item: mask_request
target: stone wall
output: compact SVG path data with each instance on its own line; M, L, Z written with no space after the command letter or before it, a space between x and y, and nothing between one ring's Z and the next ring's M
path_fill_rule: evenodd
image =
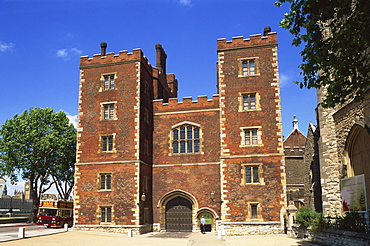
M343 107L334 114L333 117L336 127L338 150L338 158L343 162L347 139L352 128L356 124L362 127L365 127L365 125L369 125L369 119L370 119L369 115L366 115L366 112L368 112L370 107L370 90L367 94L367 99L359 103L350 103Z
M340 186L340 180L352 175L347 173L348 167L351 163L348 156L348 147L349 137L352 129L357 125L365 129L369 132L370 116L370 89L364 93L364 100L360 102L349 102L343 105L339 105L334 108L326 109L319 106L317 109L318 126L320 131L320 135L318 141L319 157L322 193L323 214L333 214L342 212L342 206ZM322 88L317 91L319 103L325 94L325 88ZM362 166L366 166L364 161Z
M306 173L305 178L305 205L313 208L317 211L322 211L322 196L320 178L321 180L320 173L320 167L318 159L319 157L317 144L318 144L319 133L319 129L311 123L308 128L306 146L305 145L304 161Z
M313 241L322 245L339 246L346 246L350 245L353 246L366 246L370 245L370 234L361 233L349 231L346 231L329 229L322 232L315 234Z
M223 222L219 221L218 227L224 235L232 236L253 235L258 235L279 234L284 233L284 228L280 223L280 222L273 221L253 222Z
M340 181L342 177L342 166L338 159L338 155L337 138L334 119L333 120L333 115L337 110L330 108L324 108L320 106L317 109L317 116L318 126L320 130L320 136L318 140L319 156L320 169L322 193L322 208L325 215L340 213L342 205L341 204ZM326 92L325 88L317 89L318 100L319 104Z
M151 224L147 224L145 225L75 225L73 228L76 230L92 231L109 232L120 233L127 234L132 233L132 235L138 235L147 233L153 231L153 228Z

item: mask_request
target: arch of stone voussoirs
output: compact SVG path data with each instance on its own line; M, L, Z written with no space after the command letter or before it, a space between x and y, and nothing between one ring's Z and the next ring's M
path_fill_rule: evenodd
M198 202L194 195L188 192L178 189L169 192L163 195L159 200L157 206L160 210L160 230L165 230L166 228L166 206L168 202L177 197L181 197L186 199L190 201L192 205L192 230L195 231L197 230L197 212L199 207Z

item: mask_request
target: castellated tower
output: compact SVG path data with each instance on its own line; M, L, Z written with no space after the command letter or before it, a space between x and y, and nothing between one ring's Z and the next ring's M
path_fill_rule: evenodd
M167 74L166 67L167 55L161 45L156 45L156 66L150 65L140 48L131 52L123 51L118 54L106 53L107 44L101 43L101 53L92 57L80 57L80 82L78 140L75 182L75 229L94 228L122 232L130 230L137 234L152 231L199 231L199 217L207 217L206 230L213 231L222 226L227 234L248 234L252 231L259 233L278 233L283 231L282 210L285 204L285 182L283 157L279 83L278 78L276 34L267 29L263 35L254 35L246 39L238 37L228 41L221 39L217 41L218 47L218 94L210 99L206 96L200 96L194 100L190 97L177 100L178 82L173 74Z
M75 224L94 225L100 224L115 225L136 225L152 223L151 209L152 203L151 179L153 118L153 112L151 102L153 98L153 69L148 63L141 50L137 49L130 53L124 51L116 55L112 53L105 54L105 48L106 44L102 43L102 53L91 58L81 56L80 69L79 119L78 132L78 154L76 166L75 209L76 207Z
M285 206L285 177L283 157L282 124L281 116L276 33L271 33L267 27L264 36L254 35L247 39L240 37L233 38L231 42L224 39L218 40L218 84L220 99L220 132L221 146L220 161L222 205L222 221L246 221L273 221L280 223L280 210Z

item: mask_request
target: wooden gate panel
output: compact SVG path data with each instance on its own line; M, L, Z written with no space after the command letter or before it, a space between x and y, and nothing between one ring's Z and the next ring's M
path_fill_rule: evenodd
M177 197L168 202L166 206L166 230L169 231L192 231L192 207L191 203L187 200L181 197Z

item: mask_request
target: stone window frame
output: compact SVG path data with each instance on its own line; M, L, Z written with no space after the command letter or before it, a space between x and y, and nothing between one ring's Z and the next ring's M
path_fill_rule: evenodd
M113 205L109 204L103 204L98 206L98 213L99 223L103 225L109 225L113 224L114 218L114 209ZM103 212L105 211L104 218L104 222L103 219ZM109 216L110 214L110 221L108 221Z
M100 77L100 92L105 91L117 90L116 82L117 80L117 72L111 72L109 73L102 73ZM113 88L110 87L112 87L110 83L109 83L108 87L110 88L106 88L105 83L105 78L109 76L113 76Z
M259 61L259 57L246 57L244 58L238 58L238 66L239 68L238 77L247 77L260 76ZM249 64L250 64L251 61L254 61L254 72L253 74L249 74L251 73L250 68L251 68ZM247 68L248 74L245 74L245 70L243 64L244 64L246 63L248 64Z
M262 126L250 126L246 127L240 127L240 135L241 139L240 146L241 148L250 147L259 147L264 146L263 142L262 141ZM253 139L251 139L251 144L246 145L246 131L249 131L247 130L251 131L256 130L257 132L257 144L253 144Z
M185 121L183 122L182 122L172 126L170 131L170 135L169 140L170 138L169 145L170 145L169 150L170 150L169 153L170 156L175 155L188 155L201 154L205 154L202 152L203 146L203 134L201 125L193 122ZM199 152L190 152L180 153L180 146L178 146L179 153L174 153L174 142L178 140L174 140L174 129L179 128L182 126L191 126L195 127L199 129ZM187 151L187 144L185 147L185 151ZM184 141L185 141L188 139L186 138ZM193 151L194 149L194 144L193 146ZM193 137L193 141L195 140ZM177 141L180 142L180 140Z
M247 202L247 206L248 208L246 221L263 221L262 212L262 207L260 203L258 202ZM257 213L255 217L253 214L253 207L255 207L256 205L256 211Z
M241 165L241 184L242 186L249 185L265 185L264 177L263 172L263 163L245 163ZM247 176L246 171L247 167L251 167L258 168L258 182L254 182L252 181L251 183L247 182Z
M258 111L263 110L261 109L260 100L260 94L258 92L254 91L252 92L239 92L239 110L237 111L241 112ZM246 96L247 95L255 95L255 108L251 109L250 108L246 109L244 105L244 96ZM249 107L249 104L248 105Z
M113 180L112 173L110 172L106 172L102 173L98 173L98 191L112 191L112 186ZM110 181L109 184L110 187L108 189L107 186L108 182L107 184L106 178L109 176ZM102 179L103 175L105 177L104 184L104 188L103 185L103 181L102 183L103 177Z
M115 153L117 152L115 144L116 140L115 142L116 137L116 133L112 133L114 134L103 134L99 136L99 147L98 145L99 151L97 152L102 153ZM105 137L112 137L112 150L103 150L103 142Z
M117 120L117 112L116 114L117 108L117 101L110 101L108 102L102 102L100 103L101 107L101 120L104 121ZM105 117L106 113L105 106L107 106L108 105L113 105L113 116L111 117L111 110L109 107L107 114L108 112L108 118Z

